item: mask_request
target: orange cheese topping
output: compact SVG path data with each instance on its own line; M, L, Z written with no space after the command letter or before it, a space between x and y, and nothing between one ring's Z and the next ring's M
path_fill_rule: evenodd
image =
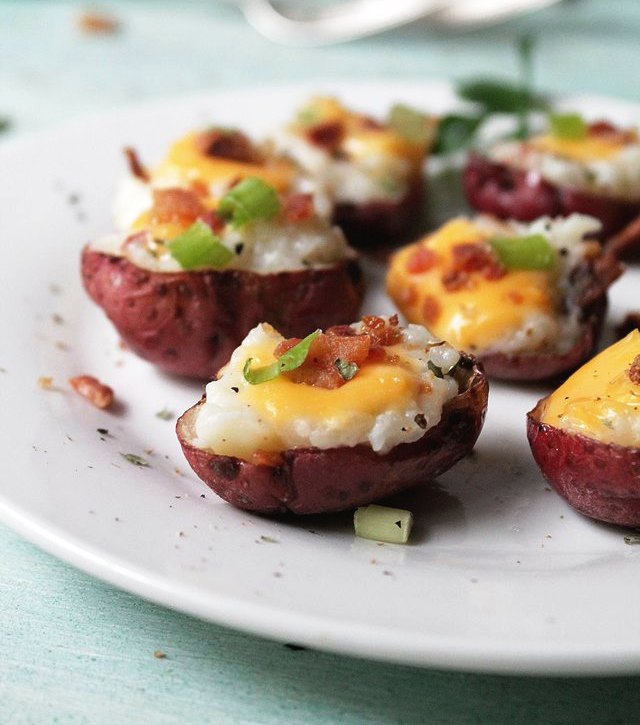
M447 274L453 263L456 246L487 243L488 235L467 219L459 218L451 221L436 232L398 251L392 259L387 278L387 291L405 316L411 322L422 324L457 348L472 351L485 351L522 327L526 320L536 313L553 314L555 307L554 291L548 271L504 270L495 273L490 269L470 272L460 284L453 284Z
M584 162L610 159L620 152L626 145L621 136L606 136L588 135L580 139L566 139L549 134L534 137L526 143L537 151L553 154L573 161Z
M547 424L587 436L605 443L613 443L624 446L640 447L640 331L634 330L625 338L606 349L578 370L561 386L548 397L543 407L541 421Z
M387 126L376 123L367 117L348 110L334 98L320 97L311 100L299 114L299 122L294 126L297 133L303 134L317 124L339 123L342 129L341 148L351 159L363 159L371 155L387 155L405 159L417 166L421 163L428 149L428 141L413 142L397 133Z
M250 163L208 156L199 149L197 143L198 133L193 132L176 141L171 147L166 158L152 174L153 180L170 180L171 185L179 185L190 186L200 183L208 185L242 179L251 176L260 178L280 192L286 191L291 184L295 173L295 167L287 161L269 159L263 163Z

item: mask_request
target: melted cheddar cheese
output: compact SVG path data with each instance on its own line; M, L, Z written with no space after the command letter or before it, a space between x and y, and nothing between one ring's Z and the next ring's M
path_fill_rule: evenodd
M166 158L152 174L153 181L170 180L172 185L190 186L196 183L203 183L208 186L253 176L260 178L281 192L287 190L293 181L295 170L292 164L282 160L270 160L262 164L242 162L223 158L207 156L199 150L197 143L198 133L192 132L177 141L171 146Z
M477 273L471 273L468 285L458 290L448 290L443 282L443 275L452 262L454 247L460 244L486 242L490 236L467 219L459 218L451 221L436 232L401 250L393 257L387 277L387 291L409 321L427 325L433 332L457 348L473 351L485 351L504 340L506 336L521 328L534 315L553 315L555 307L554 292L549 273L544 271L511 270L498 279L487 279ZM424 271L411 272L408 268L411 257L423 246L435 254L435 264Z
M253 329L216 379L207 385L206 398L196 421L197 446L219 453L250 460L257 451L272 453L299 447L333 448L341 446L370 445L375 452L383 454L400 443L410 443L422 437L425 431L439 422L444 404L459 392L455 376L447 372L437 378L430 365L442 364L446 357L454 367L460 355L447 345L436 342L427 330L413 326L402 332L402 341L386 348L389 357L382 361L369 360L361 364L354 377L333 389L317 387L283 375L253 386L244 378L243 369L247 359L252 358L251 368L272 364L275 359L274 350L283 339L270 325L262 324Z
M625 338L606 349L578 370L561 386L548 397L543 406L541 421L549 425L593 438L601 442L636 447L640 446L640 381L640 369L634 374L630 372L634 363L640 368L640 332L634 330Z
M578 139L568 139L549 134L531 138L527 144L539 151L552 154L575 161L582 162L601 160L609 160L621 151L625 146L625 142L619 137L588 136Z
M333 98L322 97L313 99L300 113L301 121L295 125L297 133L303 134L313 125L322 123L339 122L343 127L343 135L340 148L353 160L365 160L369 156L390 156L405 159L415 166L420 164L427 150L427 141L413 142L397 133L387 126L371 124L366 117L348 110Z

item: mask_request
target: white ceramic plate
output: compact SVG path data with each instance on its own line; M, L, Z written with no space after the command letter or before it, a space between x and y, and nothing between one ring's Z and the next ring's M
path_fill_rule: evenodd
M240 124L259 134L284 119L308 92L298 87L216 94L124 110L0 147L3 264L0 268L0 443L4 470L0 487L0 518L46 550L99 577L156 602L253 633L328 650L407 663L494 672L562 673L627 672L640 670L640 632L636 612L640 594L640 548L624 544L622 529L597 524L578 515L546 486L532 460L525 437L525 415L544 391L512 386L493 384L487 422L473 458L466 459L434 485L397 498L415 512L417 523L411 546L382 545L354 538L349 515L278 522L239 511L217 499L188 471L170 423L155 416L164 407L180 413L200 396L201 386L166 377L119 348L117 336L103 315L84 295L78 279L78 255L83 242L110 229L110 205L116 181L123 172L122 145L135 144L144 159L157 159L168 142L188 128L210 122ZM395 99L442 111L454 102L447 86L384 84L329 84L328 88L358 107L381 113ZM67 388L66 379L80 373L94 374L114 387L122 406L116 413L99 412ZM572 105L594 115L604 114L627 122L640 120L640 108L611 101L578 98ZM638 269L633 269L613 288L612 320L637 306ZM370 313L388 310L378 281L366 307ZM150 468L135 468L120 454L132 452L149 460ZM59 389L44 392L37 383L39 376L51 376Z

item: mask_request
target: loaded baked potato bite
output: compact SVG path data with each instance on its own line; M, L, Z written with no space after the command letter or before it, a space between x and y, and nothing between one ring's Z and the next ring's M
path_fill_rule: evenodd
M233 350L259 321L268 320L289 335L305 335L316 321L326 327L348 321L358 314L363 292L362 277L355 252L348 246L341 231L316 214L311 197L300 194L281 196L262 180L250 176L236 185L219 200L179 187L152 190L152 207L138 217L129 230L105 237L86 246L82 254L81 272L85 289L115 325L125 344L135 353L171 373L209 379L229 358Z
M391 261L387 279L387 291L408 321L425 325L457 348L478 356L490 376L516 380L542 380L575 368L592 353L606 306L606 288L620 273L621 267L610 255L601 255L600 244L589 239L599 228L598 220L582 215L572 215L566 218L542 218L531 224L500 221L490 217L457 218L415 243L396 252Z
M238 129L211 127L204 130L190 132L172 144L166 156L154 169L144 167L133 148L125 149L130 171L120 185L114 205L114 221L118 229L127 230L152 206L154 190L180 188L192 191L199 196L219 200L236 182L249 177L259 178L280 192L291 191L296 169L291 162L271 155Z
M528 415L528 437L534 457L546 479L570 504L583 514L607 522L631 526L640 526L640 332L634 330L628 336L600 353L576 372L558 389L540 402Z
M180 417L176 430L186 457L197 475L220 496L237 507L265 513L291 512L303 514L344 510L366 504L441 474L472 449L482 427L488 394L487 380L472 359L438 339L422 326L400 327L396 318L364 317L360 323L315 331L303 339L287 339L268 324L260 324L250 332L215 379L207 385L205 397Z
M621 230L640 214L640 139L635 129L623 129L603 121L588 123L577 114L550 115L547 132L522 141L502 142L488 149L485 154L470 154L464 173L464 187L468 201L476 210L503 218L531 221L541 216L553 216L583 213L597 218L601 223L600 237L605 240ZM625 238L624 247L638 245L640 234Z
M421 213L423 197L423 164L435 130L435 121L403 106L395 106L385 123L346 108L334 98L319 97L313 99L299 111L295 119L273 136L271 141L276 152L293 160L301 168L303 179L299 182L333 204L333 220L344 229L349 241L362 246L391 241L408 235Z

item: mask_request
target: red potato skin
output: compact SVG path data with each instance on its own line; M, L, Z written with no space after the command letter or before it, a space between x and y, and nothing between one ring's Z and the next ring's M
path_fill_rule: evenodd
M384 455L378 455L369 446L341 447L324 450L312 448L286 450L282 455L282 462L279 466L258 465L233 457L219 455L193 446L193 425L202 401L185 412L178 421L176 429L184 454L195 473L219 496L238 508L266 514L294 513L299 514L313 514L341 511L368 504L440 475L471 451L482 428L487 404L488 384L481 368L469 358L464 358L468 366L464 390L444 407L441 421L420 439L410 444L400 444Z
M336 204L333 216L333 222L342 228L350 244L360 249L369 249L387 245L397 244L407 240L415 230L421 217L425 199L425 182L423 178L417 177L411 181L408 192L397 201L376 200L363 204L341 203Z
M521 221L532 221L541 216L565 216L575 213L587 214L600 220L602 224L601 239L606 240L622 230L640 215L640 202L630 202L603 196L597 196L566 187L557 187L546 181L537 173L529 172L494 162L479 154L473 152L468 158L463 174L463 186L467 200L474 209L506 219L515 219ZM639 248L640 243L640 228L634 228L632 234L627 236L624 244L618 245L618 252L623 253Z
M361 270L355 257L325 269L262 274L241 270L226 270L166 273L158 273L143 269L120 257L108 255L85 247L81 259L81 273L84 286L91 299L101 306L130 350L169 373L203 379L211 379L251 329L261 322L269 321L287 337L302 337L311 331L309 319L322 328L349 322L357 318L364 291Z
M527 433L533 455L546 480L570 505L583 514L600 521L626 526L640 527L640 448L625 447L613 444L608 444L540 422L544 398L527 416Z

